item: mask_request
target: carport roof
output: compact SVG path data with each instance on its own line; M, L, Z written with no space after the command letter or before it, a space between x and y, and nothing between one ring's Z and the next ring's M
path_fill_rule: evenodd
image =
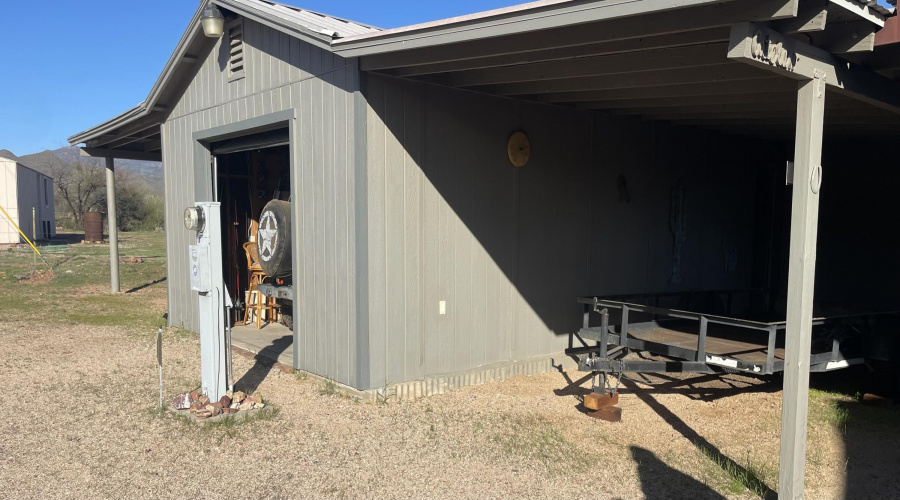
M836 67L843 65L872 77L890 90L900 75L900 61L890 55L897 48L874 48L874 34L894 12L867 0L544 0L450 19L387 30L265 0L209 0L234 15L244 16L345 57L359 57L362 70L403 78L522 99L742 132L773 132L793 130L796 82L768 70L727 58L732 28L744 20L797 39L824 55ZM189 67L215 44L201 34L198 10L146 101L114 118L68 139L71 144L85 143L88 154L123 158L160 159L159 127L190 75ZM852 92L840 87L829 99L829 119L834 131L858 133L896 129L898 106L860 103Z

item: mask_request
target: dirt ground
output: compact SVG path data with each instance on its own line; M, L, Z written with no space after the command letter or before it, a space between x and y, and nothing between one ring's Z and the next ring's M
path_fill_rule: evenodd
M0 480L5 498L297 497L376 498L438 497L461 498L756 498L746 486L770 497L776 482L781 397L775 385L732 375L721 379L656 380L653 388L625 380L621 398L625 419L620 425L586 418L577 408L581 391L566 384L576 373L523 376L410 402L360 403L332 392L321 382L281 373L239 356L234 359L239 388L258 390L279 411L267 420L204 429L155 410L158 395L153 332L125 331L118 327L66 325L40 328L28 323L4 322L0 327L0 378L5 384L4 404L0 406ZM851 435L826 420L811 426L807 498L865 498L843 492L849 468L846 440ZM168 395L194 387L199 373L199 347L195 336L170 330L165 335L165 386ZM899 490L897 428L888 435L869 441L893 456L881 456L894 465L866 480L870 498L889 498Z
M360 402L334 391L332 385L298 374L286 374L240 356L233 358L238 390L257 391L275 411L254 422L201 426L157 410L158 388L153 320L164 311L164 281L119 297L121 310L148 308L127 324L107 324L106 320L83 324L90 311L73 310L37 321L27 307L14 314L0 308L0 374L4 399L0 409L0 497L6 498L568 498L681 499L775 497L780 423L780 381L737 376L633 377L622 381L620 402L625 420L615 425L582 415L578 403L590 384L577 372L522 376L409 402ZM897 408L864 408L848 392L811 390L806 498L896 498L900 491L900 428ZM199 382L199 343L195 335L176 329L164 330L164 380L166 396L195 388ZM66 287L37 289L25 282L6 284L0 290L0 305L41 292L50 304ZM78 283L77 293L87 308L102 296L100 283ZM150 268L133 272L135 283L159 281ZM65 277L65 264L55 274Z

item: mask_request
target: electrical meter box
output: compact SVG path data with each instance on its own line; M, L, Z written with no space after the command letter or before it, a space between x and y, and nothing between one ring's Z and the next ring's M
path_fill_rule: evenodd
M202 293L209 292L211 287L209 259L209 247L206 245L189 245L190 263L190 275L191 289Z

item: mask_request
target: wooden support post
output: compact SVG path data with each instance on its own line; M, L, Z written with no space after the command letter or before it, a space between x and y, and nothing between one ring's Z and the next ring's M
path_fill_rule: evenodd
M808 407L809 370L819 197L821 181L821 163L826 75L817 71L812 79L799 83L794 165L789 264L781 442L779 476L779 498L783 500L802 499L804 494L805 461Z
M111 293L120 293L119 264L117 226L115 188L114 165L114 158L106 157L106 180L109 237L110 269L111 275Z

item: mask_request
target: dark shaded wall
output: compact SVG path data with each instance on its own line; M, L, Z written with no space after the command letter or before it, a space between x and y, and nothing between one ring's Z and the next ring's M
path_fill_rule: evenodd
M594 122L593 165L591 181L591 238L587 288L591 295L600 295L743 287L750 287L753 264L754 224L757 183L756 165L747 149L754 146L738 138L655 122L597 114ZM686 223L686 238L682 247L680 283L670 283L673 272L674 237L670 225L672 190L680 180L684 190L683 216ZM726 250L734 264L726 268Z
M369 388L464 371L498 362L526 359L561 352L581 321L580 295L750 286L753 251L755 172L743 149L750 146L733 139L637 120L595 115L587 111L527 103L367 74L363 91L367 101L367 260ZM682 260L682 284L671 284L673 237L669 230L670 191L680 177L684 186L688 221ZM506 157L507 138L518 129L530 138L532 155L526 167L514 168ZM736 254L736 268L725 270L722 240ZM618 177L623 176L630 201L624 201ZM439 314L439 301L446 301L446 315Z
M823 149L823 182L821 191L816 273L816 302L825 305L839 304L844 307L871 311L900 310L900 261L898 257L900 234L897 230L897 187L900 183L900 163L897 159L896 140L870 139L860 136L843 137L826 136Z

